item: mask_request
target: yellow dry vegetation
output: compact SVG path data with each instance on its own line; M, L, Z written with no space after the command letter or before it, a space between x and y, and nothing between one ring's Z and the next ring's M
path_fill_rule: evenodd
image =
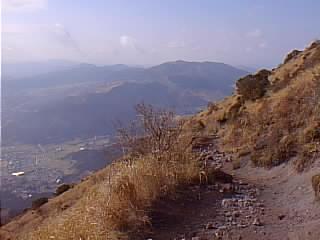
M269 77L270 84L264 96L255 100L245 99L238 93L231 96L216 104L211 104L215 108L209 108L193 117L187 124L191 125L195 122L201 121L206 127L201 133L208 134L215 132L219 134L223 140L223 145L224 149L231 153L235 153L237 157L250 154L250 158L255 165L268 167L280 164L291 159L295 159L294 163L297 170L301 171L310 165L315 158L319 156L320 148L320 46L319 42L315 42L304 51L296 55L289 60L272 71Z
M48 218L42 225L30 233L19 239L33 239L37 240L48 239L57 239L61 240L74 239L132 239L139 234L143 234L146 228L150 227L151 222L148 216L148 210L156 199L170 195L174 195L175 189L178 185L187 183L194 180L198 172L196 162L191 156L187 158L180 159L178 163L160 162L150 156L139 159L137 159L129 166L124 160L109 167L107 171L96 184L91 186L89 190L83 194L82 198L71 208L57 216Z
M146 105L141 105L138 112L143 115L142 123L146 138L137 138L126 131L122 131L126 143L131 145L131 149L126 156L97 173L91 176L74 188L64 193L55 199L60 199L61 203L65 203L64 199L68 198L68 195L81 191L81 195L73 205L58 214L52 214L34 229L29 228L25 231L20 233L18 239L29 240L55 239L59 240L80 239L104 240L109 239L132 239L143 236L151 226L151 221L149 217L149 211L155 201L165 197L169 198L175 195L176 188L185 185L198 181L199 171L199 164L194 153L191 152L189 139L184 137L178 125L174 125L174 116L164 111L158 112Z
M174 116L163 111L157 112L145 106L141 106L140 111L145 118L141 120L144 128L144 137L134 136L123 130L123 138L131 149L123 158L91 176L71 189L52 199L35 211L29 212L1 229L1 234L9 233L11 239L34 240L52 239L59 240L79 239L96 240L134 239L142 236L150 227L149 211L154 202L164 197L172 197L179 186L196 182L200 174L198 158L189 149L190 141L193 136L219 134L225 151L236 154L234 169L241 167L240 157L249 156L255 165L269 167L293 159L297 170L302 170L309 166L315 158L319 156L320 148L320 43L316 42L302 52L297 52L286 59L286 63L273 70L268 77L269 84L263 84L264 91L255 98L247 99L239 94L235 94L217 103L209 105L208 109L192 117L181 126L173 126ZM313 185L318 188L318 177L313 180Z

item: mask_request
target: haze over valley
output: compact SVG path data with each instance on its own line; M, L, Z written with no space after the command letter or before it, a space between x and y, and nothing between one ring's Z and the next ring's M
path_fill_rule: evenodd
M320 1L308 0L245 0L235 1L205 0L197 1L175 0L90 0L1 0L1 102L0 211L0 240L241 240L320 240L320 115Z
M16 69L22 69L18 77L12 70L14 64L2 66L4 76L2 80L2 146L3 160L1 172L3 185L2 206L14 209L18 204L20 210L29 206L34 198L43 195L50 195L61 182L76 182L98 166L102 167L121 154L116 149L114 138L118 121L127 124L135 118L134 106L139 103L144 102L160 107L171 109L182 115L195 113L207 106L208 102L220 99L232 93L235 81L248 72L226 64L210 62L188 62L179 60L147 68L122 65L98 66L91 64L72 64L66 61L52 61L35 64L17 64ZM85 158L84 167L79 168L77 160L70 161L69 155L77 152ZM11 173L25 171L24 182L22 186L20 179L11 175ZM104 151L106 147L112 149L115 155L94 153ZM92 153L91 157L86 156L85 150ZM22 77L23 69L30 69ZM12 214L19 211L15 209Z
M27 78L7 80L3 78L3 140L4 144L14 143L41 144L53 142L59 142L79 137L93 137L98 135L114 134L114 122L119 121L126 121L131 120L134 114L134 105L143 101L154 105L173 109L180 114L191 114L204 107L210 101L217 100L232 93L234 84L237 79L247 74L247 72L225 64L208 62L199 63L193 62L175 61L148 68L141 68L118 65L100 67L88 64L76 65L66 70L52 72ZM2 70L6 73L6 67Z

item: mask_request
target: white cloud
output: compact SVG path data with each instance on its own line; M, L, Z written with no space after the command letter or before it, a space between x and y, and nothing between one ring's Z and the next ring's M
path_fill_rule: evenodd
M2 28L1 30L3 34L24 34L28 33L29 34L34 33L38 33L42 31L44 31L42 30L48 26L44 24L31 24L17 23L11 24L13 23L4 23L2 24Z
M130 36L126 35L121 35L123 36L120 36L119 42L122 48L132 49L133 50L141 54L145 54L146 52L146 50L140 46L139 45L136 40L136 39Z
M80 53L81 52L76 41L66 27L63 24L58 23L54 24L3 24L2 28L2 32L5 37L11 36L12 41L12 37L19 38L28 37L33 35L36 38L45 39L49 39L49 41L53 41L63 47L66 48L72 49Z
M2 31L2 48L5 60L13 62L18 61L26 61L31 59L35 61L42 59L52 58L81 59L87 57L85 51L79 47L78 41L64 25L59 23L53 24L27 24L3 24Z
M255 38L259 38L262 37L262 31L259 29L255 29L255 30L248 32L247 35L249 37Z
M2 27L2 33L6 34L10 34L19 33L23 32L24 30L23 26L20 24L3 24Z
M135 47L136 43L136 41L133 37L126 35L122 35L120 38L120 45L123 47Z
M77 53L82 54L82 52L79 47L77 43L68 30L65 26L59 23L55 23L57 24L54 24L52 31L54 35L54 37L63 47L75 50Z
M2 0L2 8L4 12L31 11L43 9L47 8L47 4L48 4L47 0Z

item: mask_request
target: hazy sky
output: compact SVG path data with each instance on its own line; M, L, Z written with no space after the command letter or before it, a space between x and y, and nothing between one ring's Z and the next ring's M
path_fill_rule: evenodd
M66 59L99 64L113 64L117 63L134 64L154 64L178 59L198 61L218 61L235 65L256 66L271 66L279 63L287 52L294 48L303 48L313 40L320 37L320 0L314 0L153 0L2 0L2 58L3 62L34 61L53 59Z

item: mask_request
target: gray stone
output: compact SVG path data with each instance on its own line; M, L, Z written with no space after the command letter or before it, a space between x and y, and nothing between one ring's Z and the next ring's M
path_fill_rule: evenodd
M213 229L215 229L215 227L213 223L212 222L208 222L210 223L207 223L205 228L208 230Z
M259 218L255 218L252 224L256 226L263 226L263 225Z

